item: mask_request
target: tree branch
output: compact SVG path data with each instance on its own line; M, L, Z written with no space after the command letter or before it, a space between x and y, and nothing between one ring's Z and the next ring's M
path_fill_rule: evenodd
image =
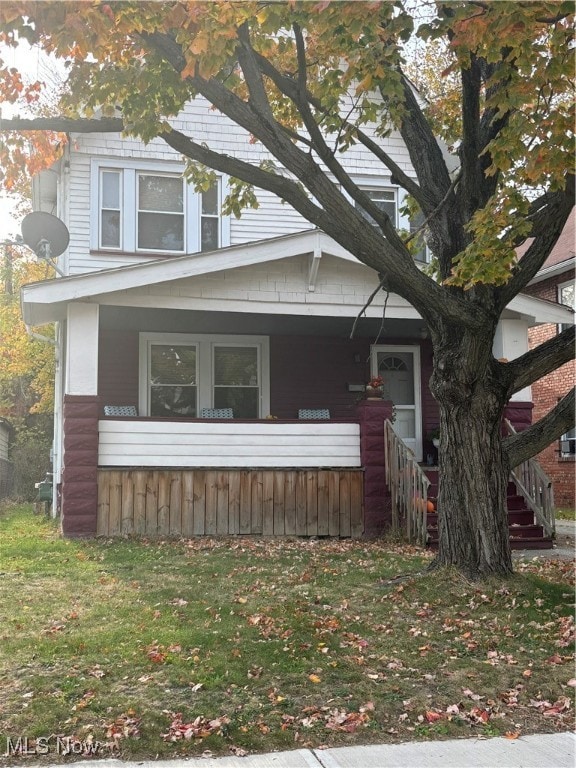
M576 388L574 388L544 417L527 429L519 433L511 435L504 439L502 444L503 450L508 460L510 468L513 469L524 461L534 456L574 426L574 413Z
M532 235L534 239L514 270L509 281L498 290L499 301L501 309L528 284L545 262L561 234L574 206L575 176L571 173L567 178L565 189L550 194L546 194L532 203L529 215L533 222Z
M516 393L574 358L574 344L576 336L576 326L572 326L528 352L510 362L504 364L506 373L509 378L511 386L510 394Z

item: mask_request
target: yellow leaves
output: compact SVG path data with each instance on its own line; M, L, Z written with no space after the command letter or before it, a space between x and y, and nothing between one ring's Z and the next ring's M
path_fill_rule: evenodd
M308 676L308 678L312 683L316 684L320 684L323 680L316 674L313 673Z
M373 81L372 74L369 73L363 78L356 88L356 96L363 92L368 90L372 87Z
M190 45L189 49L194 55L198 55L206 53L209 47L210 43L208 36L204 33L199 33L194 39Z

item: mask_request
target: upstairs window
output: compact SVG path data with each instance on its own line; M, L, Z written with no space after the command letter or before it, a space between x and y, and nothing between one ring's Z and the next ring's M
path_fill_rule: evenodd
M96 250L116 251L125 253L138 252L173 255L214 250L229 244L229 221L221 215L223 184L221 178L207 190L197 193L179 174L160 171L161 163L151 163L150 168L120 167L120 161L110 160L104 166L95 161L93 165L92 188L95 193L92 198L92 222L91 249Z
M384 212L389 216L393 226L397 227L397 213L396 194L395 190L389 189L363 188L362 191L368 196L378 209ZM377 226L375 219L369 214L356 202L355 206L359 211L363 217L373 225Z

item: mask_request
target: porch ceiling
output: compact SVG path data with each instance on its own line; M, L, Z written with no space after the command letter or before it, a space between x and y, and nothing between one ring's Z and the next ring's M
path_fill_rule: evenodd
M228 312L208 312L192 310L153 309L101 306L100 322L101 328L112 330L120 328L134 331L226 334L232 332L239 334L293 335L306 336L332 336L346 338L350 336L354 319L349 317L337 316L311 317L287 315L269 315ZM380 338L424 338L426 326L422 320L386 319ZM375 340L381 329L381 320L377 318L361 318L357 324L354 337Z

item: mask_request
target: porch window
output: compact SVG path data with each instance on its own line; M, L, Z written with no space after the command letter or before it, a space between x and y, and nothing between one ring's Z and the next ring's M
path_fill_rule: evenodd
M267 337L243 336L223 336L141 333L140 338L140 413L155 417L198 417L203 408L232 408L235 418L258 418L269 412L269 346Z
M91 248L129 253L134 252L180 254L214 250L229 244L229 219L221 215L222 199L226 193L224 180L220 178L206 190L198 192L184 180L181 173L165 171L166 166L158 163L143 164L143 167L122 167L121 161L107 159L105 166L94 160L92 164L92 187L96 193L92 198L91 217L92 223Z
M254 347L214 346L213 354L214 367L213 388L213 399L215 408L229 407L233 409L234 416L238 418L257 418L259 401L258 350Z
M177 345L151 344L149 357L150 369L149 379L150 383L150 415L158 417L175 417L182 416L195 417L197 413L197 360L196 347L192 345Z

